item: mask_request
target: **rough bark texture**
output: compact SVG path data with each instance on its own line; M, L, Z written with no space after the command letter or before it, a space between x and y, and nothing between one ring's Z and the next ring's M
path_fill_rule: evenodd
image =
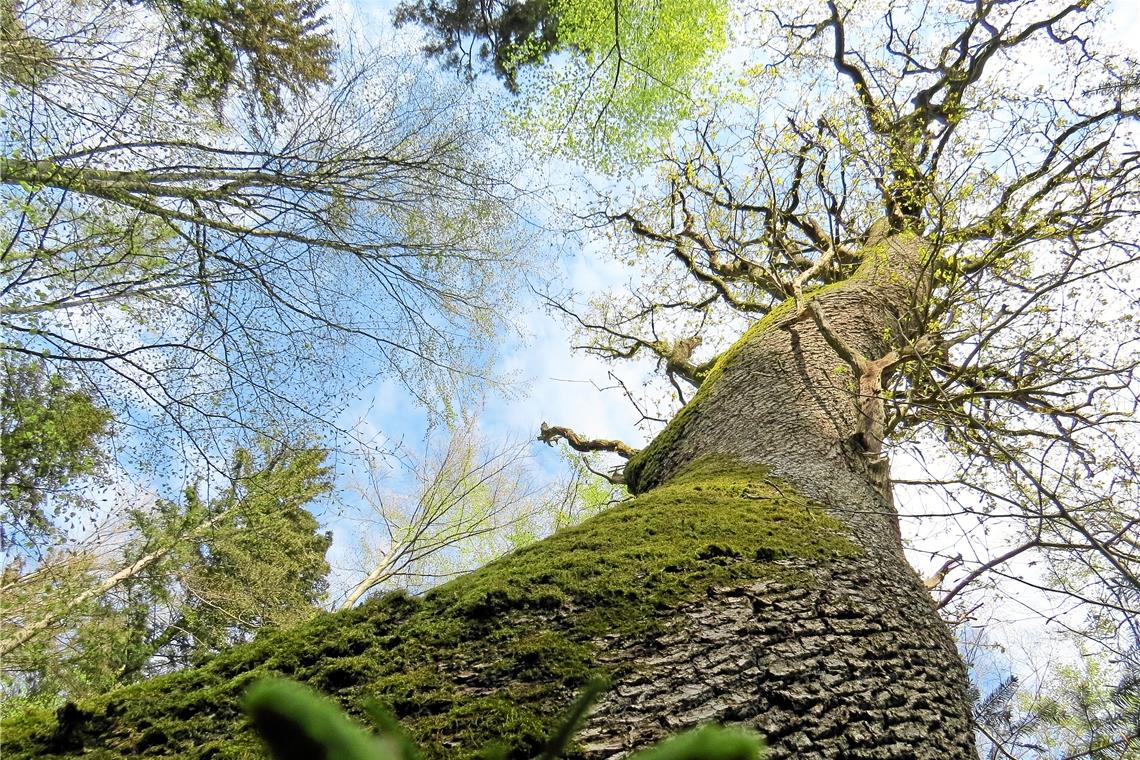
M882 494L883 467L851 441L858 424L857 379L819 332L818 325L789 302L754 327L710 370L697 395L652 444L631 460L626 474L639 498L415 599L392 597L224 652L200 668L143 684L57 713L31 713L5 725L5 756L124 756L249 757L255 748L236 703L253 677L274 672L307 682L354 709L373 696L389 704L431 757L478 757L489 742L498 742L513 759L535 756L590 673L605 674L613 683L584 728L577 757L618 757L689 726L712 720L754 726L769 738L771 758L951 759L974 758L963 665L922 584L903 558L892 505ZM812 293L840 338L866 357L883 355L909 326L911 307L927 294L926 248L918 238L902 235L868 245L865 261L853 279Z
M683 621L671 635L606 652L601 661L613 665L637 664L630 675L617 682L592 717L581 737L589 757L612 757L685 728L710 721L755 726L770 742L769 758L965 758L973 756L962 669L952 643L913 592L866 562L851 559L796 566L807 571L810 582L763 581L744 587L717 589L707 599L683 609Z
M807 496L843 511L843 504L858 504L860 513L875 500L873 465L852 440L858 426L857 379L849 366L833 351L810 317L789 301L759 322L720 359L689 404L648 447L630 462L625 475L632 491L645 491L663 482L689 462L710 454L730 455L746 462L764 463L775 475L789 479ZM820 306L837 336L865 356L876 358L889 352L901 335L913 331L913 311L929 290L928 247L919 237L905 233L874 242L864 250L863 263L852 278L805 295ZM857 515L854 528L868 527L859 537L883 547L884 523ZM884 520L891 521L894 510L882 508Z

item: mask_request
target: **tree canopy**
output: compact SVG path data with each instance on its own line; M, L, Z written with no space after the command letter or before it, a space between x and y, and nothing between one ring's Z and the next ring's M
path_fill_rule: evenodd
M74 514L85 507L85 500L77 486L85 477L99 474L108 457L100 444L110 432L111 414L97 404L88 390L77 387L60 374L47 374L38 362L10 363L4 358L3 394L0 398L0 483L3 489L4 512L0 517L0 550L6 553L16 548L34 552L60 528L56 520L68 512Z
M516 96L511 119L514 128L533 140L532 150L581 158L593 164L611 168L631 159L643 159L655 141L667 139L680 119L692 113L696 103L692 92L708 75L707 65L727 46L730 11L726 0L695 3L678 0L567 0L512 2L481 0L477 2L425 0L401 3L395 14L396 24L418 23L433 34L425 50L456 70L473 78L481 62L489 67Z
M0 66L0 79L20 87L44 86L54 79L85 78L84 59L71 56L77 44L98 46L108 41L106 24L115 16L114 5L144 7L158 16L141 22L156 27L163 56L177 62L182 72L177 82L191 99L204 101L220 110L231 97L239 96L250 110L272 118L285 115L285 93L300 100L317 86L331 81L337 48L323 13L323 3L304 0L233 2L166 0L147 0L109 4L98 10L94 37L78 37L77 14L56 3L5 0L0 6L0 40L4 41L5 57Z
M438 420L487 382L496 332L505 321L516 287L502 275L530 265L519 244L523 206L507 150L496 148L479 101L421 66L370 48L337 44L320 2L61 2L0 2L3 137L0 141L0 350L4 362L3 504L5 695L80 696L174 667L266 628L296 623L325 602L328 538L308 508L331 487L322 444L342 444L356 421L338 417L379 377L410 390Z
M182 38L143 6L52 6L11 7L27 38L51 49L60 62L50 78L14 83L2 104L9 130L0 157L5 222L3 253L5 353L83 372L126 429L180 429L204 453L226 451L226 439L316 422L332 425L361 372L390 374L427 401L484 371L494 329L514 291L498 274L520 262L517 250L506 245L519 229L510 172L465 93L390 57L369 53L332 59L316 7L240 4L224 13L210 4L157 6L181 20ZM232 109L219 123L217 111L184 98L186 75L217 98L246 81L275 113L271 121ZM277 27L246 23L245 12L275 17L296 33L268 34ZM214 52L175 60L167 50L192 40ZM253 29L263 51L247 50L226 36ZM235 56L218 63L219 45Z

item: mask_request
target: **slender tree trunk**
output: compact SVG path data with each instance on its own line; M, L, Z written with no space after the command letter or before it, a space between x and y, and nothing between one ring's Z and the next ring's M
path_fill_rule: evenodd
M348 610L355 606L365 594L391 577L396 560L406 547L402 544L394 544L383 557L376 561L375 566L364 579L359 582L348 594L341 604L336 608L340 611Z
M178 546L172 543L168 543L160 548L145 554L129 565L112 574L98 584L82 592L66 602L62 608L33 621L28 622L16 633L9 638L0 642L0 657L10 654L43 632L65 622L72 612L88 602L100 597L143 572L151 566L167 557ZM212 528L231 515L234 508L230 507L205 521L186 535L182 540L186 541L195 539Z

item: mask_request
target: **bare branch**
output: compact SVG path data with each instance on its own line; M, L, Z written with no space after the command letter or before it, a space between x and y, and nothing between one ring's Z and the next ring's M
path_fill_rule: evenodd
M584 438L569 428L557 426L549 426L544 421L541 425L538 440L551 445L559 439L565 440L574 450L585 453L603 451L615 453L628 460L637 454L637 450L618 440Z

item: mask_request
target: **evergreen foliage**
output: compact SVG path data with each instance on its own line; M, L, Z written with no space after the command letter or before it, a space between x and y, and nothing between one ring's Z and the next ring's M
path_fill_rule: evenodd
M188 99L208 101L219 113L227 100L239 94L251 112L256 111L272 119L286 115L287 95L299 101L317 87L331 82L337 47L324 15L324 0L120 0L124 6L142 6L157 12L164 20L173 56L178 59L182 70L181 87ZM20 0L3 0L0 4L0 80L26 88L37 88L59 72L61 59L69 57L69 51L59 49L61 40L30 31L23 17L24 3Z
M59 530L59 518L69 523L92 506L74 486L85 478L99 473L107 458L100 447L111 430L111 413L97 403L93 394L59 373L50 372L41 363L30 360L21 361L4 356L2 396L0 400L0 485L4 509L0 516L0 550L34 551Z
M7 82L27 87L35 86L39 82L52 75L55 69L55 52L43 41L29 33L20 16L22 3L18 0L0 0L0 50L4 51L0 59L0 83Z
M134 551L141 554L155 544L170 543L176 547L167 560L156 568L154 577L168 584L158 593L170 608L171 618L164 629L152 635L154 642L170 649L155 652L170 666L182 667L199 657L253 636L258 630L290 626L315 614L327 592L329 565L324 557L333 537L320 531L318 521L306 507L333 489L331 468L324 464L326 452L316 447L292 451L263 442L257 454L240 449L233 458L233 486L219 498L204 500L196 487L187 490L182 505L164 501L155 515L136 514L144 538ZM195 535L194 526L210 523L210 530Z
M330 83L337 47L323 15L324 0L142 0L143 4L153 5L167 20L174 32L174 43L181 56L185 84L191 96L208 100L218 109L236 90L245 95L251 107L260 107L267 116L282 116L286 108L285 92L300 100L317 85Z
M974 716L980 732L980 746L984 760L998 760L1013 753L1045 757L1083 758L1091 760L1117 760L1134 756L1140 748L1140 661L1135 647L1113 662L1105 656L1084 652L1078 664L1061 663L1053 665L1040 683L1028 687L1011 675L986 695L975 703Z
M324 464L326 452L315 448L290 449L262 442L258 452L238 451L234 458L233 485L218 497L204 498L196 487L189 488L181 502L160 500L151 508L139 508L132 514L133 530L110 566L92 552L55 548L33 571L6 573L3 625L5 714L27 706L57 706L63 699L85 699L152 675L180 669L224 647L251 638L257 631L292 626L316 614L327 590L328 563L324 557L331 540L306 507L331 489L330 469ZM29 627L42 629L9 652L9 643Z
M396 10L395 21L397 25L416 23L429 29L436 37L424 49L428 54L442 58L445 65L473 77L479 64L488 65L513 93L518 91L517 73L520 67L542 62L561 46L557 16L552 12L550 0L524 0L520 3L509 0L417 0L401 3Z

